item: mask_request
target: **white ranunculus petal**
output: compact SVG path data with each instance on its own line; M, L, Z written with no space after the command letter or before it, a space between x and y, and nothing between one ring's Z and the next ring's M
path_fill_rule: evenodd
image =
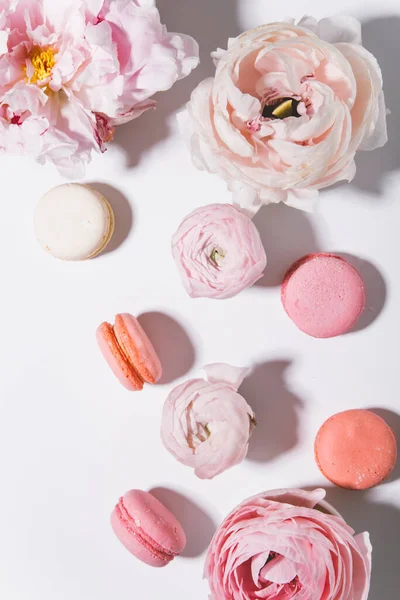
M220 175L233 193L233 204L240 206L246 214L253 215L262 204L282 201L298 207L309 207L317 196L317 191L335 182L355 176L354 155L358 149L371 149L382 145L387 140L386 117L380 68L375 58L361 46L360 23L352 17L335 17L319 21L306 16L297 26L290 20L285 23L273 23L253 29L230 41L226 52L219 50L215 56L218 61L215 78L200 86L193 94L187 110L191 124L190 145L194 162L198 167ZM265 105L269 106L284 98L290 98L299 103L299 115L266 115L262 114Z
M195 474L202 479L211 479L225 470L241 462L246 456L254 419L254 413L243 397L236 390L236 386L247 373L248 369L239 369L223 364L214 364L205 368L210 375L209 380L195 379L180 385L171 392L164 405L161 423L161 438L166 449L180 462L195 469Z
M361 26L360 21L353 17L349 16L333 16L335 17L324 18L319 21L317 33L322 39L330 43L336 43L343 42L362 45Z

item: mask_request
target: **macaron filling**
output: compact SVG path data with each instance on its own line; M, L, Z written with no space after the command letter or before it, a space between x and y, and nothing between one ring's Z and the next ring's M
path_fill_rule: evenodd
M159 378L156 372L152 373L152 370L146 366L147 358L149 358L149 353L145 343L143 344L136 328L140 327L134 318L129 319L129 315L117 315L115 319L115 324L113 327L114 334L118 345L127 361L132 367L142 383L154 383Z
M148 552L157 558L165 562L166 564L172 561L177 554L164 548L152 538L146 534L144 532L140 526L140 522L136 521L129 513L124 504L122 496L115 508L116 515L125 528L136 537Z
M130 354L125 348L123 344L121 336L117 334L115 326L110 325L115 343L125 360L127 365L131 370L134 376L139 380L142 387L143 387L145 380L142 375L135 366L130 358Z

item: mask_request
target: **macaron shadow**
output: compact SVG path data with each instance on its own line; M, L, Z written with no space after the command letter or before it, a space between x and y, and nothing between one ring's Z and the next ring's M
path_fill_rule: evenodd
M162 364L163 372L161 379L157 382L159 385L168 384L179 378L184 376L193 367L196 355L194 346L183 326L170 316L164 313L158 312L147 312L138 317L139 322L151 340Z
M366 292L366 307L355 325L348 333L360 331L370 326L379 316L382 312L385 306L387 297L387 288L386 283L382 275L377 268L369 261L347 253L338 252L334 252L350 263L359 273L364 283Z
M244 397L255 413L257 424L253 431L250 441L247 459L257 462L268 462L295 448L298 442L299 412L304 405L303 401L288 389L285 380L285 373L291 365L291 361L283 360L278 360L264 363L256 366L250 376L245 379L239 390L240 394Z
M180 556L188 558L192 558L200 556L208 547L217 528L216 524L208 514L193 501L189 499L182 494L173 490L162 487L157 487L148 491L156 498L177 517L185 532L187 540L186 546Z
M367 410L369 410L377 415L383 419L392 430L395 436L398 446L400 446L400 415L388 409L378 408L371 408ZM388 479L383 482L382 485L396 481L400 479L400 461L398 456L396 465L393 470Z
M400 510L392 505L375 502L375 498L371 494L371 490L359 491L349 490L320 484L312 486L303 486L307 490L314 490L321 487L327 491L326 499L335 507L349 525L354 529L356 534L366 531L370 533L373 550L371 588L368 598L372 600L392 600L398 593L400 586L400 571L398 561L398 549L400 525Z
M91 182L87 184L102 194L109 202L113 210L115 219L115 228L114 233L109 243L105 249L101 254L102 255L112 252L121 246L128 237L133 226L133 210L127 198L122 192L109 184L97 182Z
M262 207L253 220L260 234L267 256L268 260L264 276L254 285L262 287L277 287L281 285L287 271L293 263L304 255L316 253L321 251L314 229L306 213L287 206L283 204L274 204L266 207Z

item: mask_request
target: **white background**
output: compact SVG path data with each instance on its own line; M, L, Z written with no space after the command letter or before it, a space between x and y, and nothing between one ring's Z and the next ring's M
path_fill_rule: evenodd
M0 460L1 464L0 527L0 598L10 600L207 599L207 585L202 580L204 553L217 524L239 501L262 490L290 486L327 486L329 499L358 531L370 530L375 549L371 600L392 600L399 595L400 471L396 471L392 481L363 494L331 488L320 474L313 460L313 441L320 424L334 412L355 407L380 407L399 436L399 325L400 281L399 266L400 108L399 58L400 10L397 0L336 0L333 4L314 0L275 2L260 0L159 0L160 12L169 29L193 34L201 45L202 64L193 75L159 98L159 109L120 129L112 150L91 164L85 181L100 183L116 211L117 229L109 250L95 260L68 264L47 256L35 242L32 226L33 206L42 193L62 181L52 167L43 168L22 160L0 157L2 189L1 296ZM195 171L177 131L175 115L199 80L213 73L209 52L243 30L267 21L311 13L320 18L334 11L356 15L364 22L364 44L378 56L384 72L387 102L392 111L389 121L390 143L382 150L358 156L358 173L354 182L322 193L318 211L311 216L283 206L269 207L256 216L270 262L264 280L257 286L228 301L190 300L185 294L170 254L170 237L184 216L198 205L231 200L222 182L216 177ZM218 361L256 368L244 385L242 391L257 413L259 423L246 462L208 483L196 479L191 470L179 464L160 446L159 429L161 407L171 388L185 377L197 376L202 364ZM368 308L356 332L331 340L314 340L297 331L280 305L279 284L288 265L303 254L317 250L343 252L360 269L368 288ZM131 488L158 489L157 495L179 516L187 532L188 544L185 554L163 570L153 570L134 559L113 536L108 517L119 496ZM164 383L136 394L125 391L109 371L95 343L95 330L99 323L125 311L141 315L166 367Z

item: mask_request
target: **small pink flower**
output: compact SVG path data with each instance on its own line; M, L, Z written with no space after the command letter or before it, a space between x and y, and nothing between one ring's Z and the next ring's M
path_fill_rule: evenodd
M188 75L198 62L198 45L188 36L168 33L161 21L154 0L75 0L60 5L59 0L1 0L0 5L0 149L10 152L29 154L42 163L49 161L54 163L65 176L82 176L84 163L90 160L92 151L105 152L107 142L112 139L115 126L140 116L146 110L156 105L151 98L156 92L169 89L176 81Z
M172 251L186 290L191 297L230 298L244 289L251 286L262 277L267 261L259 233L251 219L230 204L213 204L197 209L186 217L172 238Z
M356 535L341 517L326 514L315 508L325 496L325 491L320 489L310 492L290 489L263 493L244 502L227 517L217 531L210 545L205 565L205 574L211 589L211 600L367 600L370 585L371 563L371 546L368 533Z
M339 16L318 21L308 16L295 25L294 20L260 26L230 40L226 51L219 49L213 55L216 66L215 77L204 80L194 91L187 108L180 116L181 129L189 144L195 167L221 175L234 195L234 203L253 214L263 204L281 202L308 210L318 196L318 190L341 180L351 180L355 174L355 155L357 150L374 150L387 142L386 114L381 71L376 59L361 45L361 25L355 18Z
M223 364L214 364L204 367L207 379L196 379L190 380L174 389L166 400L162 413L161 438L166 449L180 462L195 469L195 474L202 479L210 479L242 461L247 454L249 439L255 423L254 414L251 408L237 390L250 369L242 369Z

